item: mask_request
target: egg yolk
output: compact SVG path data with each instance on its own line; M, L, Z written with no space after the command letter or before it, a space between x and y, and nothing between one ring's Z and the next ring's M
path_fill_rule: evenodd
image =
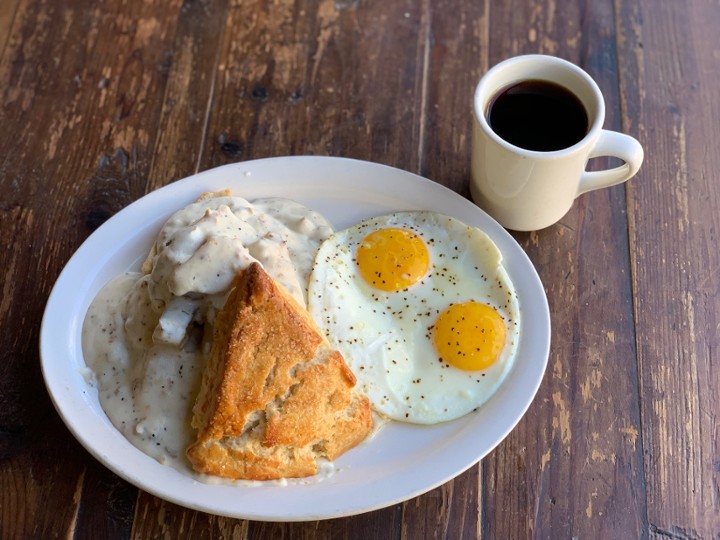
M489 367L497 361L506 341L506 327L503 319L497 311L488 305L476 302L467 302L452 305L440 314L434 326L433 339L437 350L442 360L460 369L470 371L481 370Z
M362 241L357 252L357 263L362 277L372 286L383 291L394 292L402 290L421 280L427 274L430 264L430 259L428 249L420 236L410 230L399 228L388 228L375 231L367 235Z

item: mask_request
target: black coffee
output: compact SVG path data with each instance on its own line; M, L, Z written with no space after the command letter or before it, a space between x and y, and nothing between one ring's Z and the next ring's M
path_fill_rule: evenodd
M488 108L488 122L493 131L507 142L524 149L536 151L554 151L570 147L580 141L588 132L588 119L586 111L580 100L571 92L558 84L541 80L526 80L510 86L500 91L491 101Z

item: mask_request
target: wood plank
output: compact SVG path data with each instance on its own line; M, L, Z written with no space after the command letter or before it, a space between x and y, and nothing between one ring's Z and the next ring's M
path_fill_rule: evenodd
M86 460L82 476L78 479L73 504L75 515L73 520L66 529L68 536L72 535L75 540L92 540L100 538L129 538L132 528L138 490L131 486L121 478L108 472L104 465L93 459ZM84 451L78 449L78 452L84 455Z
M170 51L171 61L168 66L168 79L147 184L147 190L151 191L176 180L198 172L205 144L213 144L207 140L207 130L210 111L213 105L213 94L218 72L219 55L226 28L229 0L209 0L205 2L185 3L179 15L174 42Z
M0 64L0 146L4 150L0 162L0 226L11 234L1 236L0 245L6 269L0 319L3 328L18 329L0 336L0 395L7 404L0 409L0 445L3 455L0 468L0 508L13 516L2 520L2 537L53 537L57 535L108 537L128 535L135 490L104 468L86 465L91 457L78 445L54 411L42 381L38 358L39 321L50 290L64 263L87 235L110 215L143 193L150 152L166 78L162 70L180 2L167 2L161 6L144 3L106 2L101 9L92 2L76 2L71 5L26 0L19 3Z
M395 165L416 163L419 132L419 94L422 81L417 56L419 10L414 2L337 2L330 0L282 0L269 7L259 1L232 7L230 11L217 82L217 91L208 133L208 142L201 169L236 161L273 156L310 154L354 157ZM378 21L396 21L394 32L384 32ZM393 97L379 99L378 95Z
M720 532L720 499L718 495L720 444L718 433L720 402L720 374L716 365L720 324L720 253L717 248L720 225L720 187L716 181L720 162L717 120L720 114L717 89L720 84L720 51L717 38L720 10L716 1L622 3L619 18L623 41L622 81L628 98L624 122L638 131L648 150L642 177L628 186L634 288L636 293L637 344L641 377L641 404L650 534L656 538L715 538Z
M261 522L255 521L250 523L250 537L260 539L288 538L306 540L349 538L388 540L397 539L402 519L402 510L401 505L395 505L384 509L369 513L342 518L310 522L286 523Z
M82 460L69 458L64 464L64 453L80 454L79 446L61 424L53 418L52 405L43 387L38 358L39 325L35 322L41 319L45 296L38 294L37 288L42 286L40 278L36 283L23 277L30 263L42 267L48 264L46 260L39 259L33 233L38 227L40 219L32 209L17 204L7 205L4 198L0 207L0 224L7 233L0 241L5 269L0 306L0 322L4 328L11 328L13 323L25 331L3 332L0 353L0 484L0 538L48 536L55 530L67 530L67 524L71 522L77 505L76 494L84 473ZM49 500L65 500L69 503L49 512L45 503ZM25 302L13 301L13 298L26 298Z
M249 522L225 518L188 509L143 493L136 508L132 532L132 538L191 538L195 540L209 540L217 538L244 539L248 538Z
M553 328L553 335L548 370L538 394L526 416L504 442L483 462L483 538L551 537L597 537L612 538L639 537L643 528L644 503L632 305L630 284L624 190L621 186L581 196L560 223L539 232L516 235L538 269L549 299ZM548 2L492 4L490 15L490 65L515 54L542 53L564 57L586 68L598 81L609 105L606 127L619 128L616 61L613 2L583 2L558 6L553 0Z
M479 494L480 480L479 473L480 467L476 465L464 473L441 486L425 494L406 501L403 505L401 538L407 540L419 538L428 539L442 539L446 538L467 539L477 538L480 530L480 503Z
M468 197L469 191L472 120L472 105L475 86L488 68L489 2L474 2L461 5L447 0L436 0L430 4L430 19L428 24L427 97L423 99L426 103L422 119L424 135L420 168L418 172Z

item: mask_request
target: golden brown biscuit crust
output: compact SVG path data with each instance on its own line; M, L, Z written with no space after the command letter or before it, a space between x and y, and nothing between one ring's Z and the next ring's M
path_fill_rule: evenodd
M339 353L331 349L307 312L264 272L260 264L253 264L238 275L224 308L218 315L213 343L194 410L192 426L198 430L198 439L186 451L195 471L229 478L259 480L308 476L317 473L316 458L334 459L363 440L372 429L370 406L366 397L354 392L355 378Z

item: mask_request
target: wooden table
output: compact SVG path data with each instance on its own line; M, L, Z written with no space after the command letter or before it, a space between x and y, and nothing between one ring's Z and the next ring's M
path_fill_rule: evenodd
M718 538L720 534L720 128L720 4L710 0L599 0L594 2L401 0L156 1L0 0L0 256L3 276L0 291L0 538L277 538ZM514 234L537 268L548 294L554 332L547 372L530 410L508 437L478 465L443 486L401 504L355 517L307 523L262 523L223 518L181 508L140 491L108 471L76 442L54 409L41 377L38 347L40 322L49 292L67 260L89 234L120 209L150 191L195 172L223 164L271 156L312 154L359 158L411 170L468 196L471 98L475 84L490 66L514 54L549 53L578 63L596 78L607 99L606 127L635 135L645 147L646 161L639 175L627 184L583 195L560 223L539 232Z

